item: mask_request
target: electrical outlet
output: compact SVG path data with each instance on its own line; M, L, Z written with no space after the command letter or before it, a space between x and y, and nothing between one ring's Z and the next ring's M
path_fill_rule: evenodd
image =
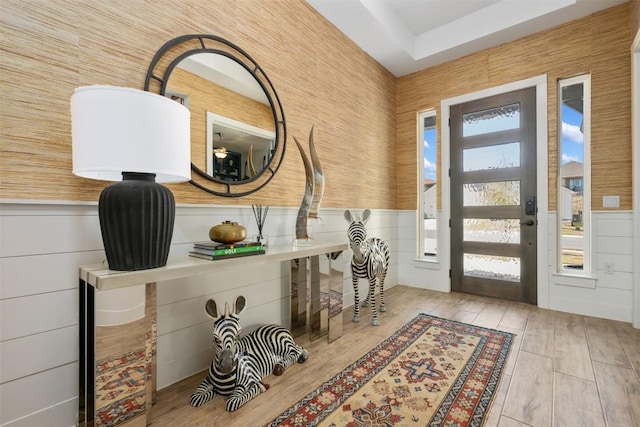
M605 262L603 265L605 275L606 274L614 274L614 264L611 262Z

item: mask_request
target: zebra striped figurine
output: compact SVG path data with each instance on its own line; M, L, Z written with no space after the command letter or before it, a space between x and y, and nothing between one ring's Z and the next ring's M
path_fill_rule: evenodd
M354 217L348 209L344 213L345 218L349 223L347 234L353 254L351 263L352 279L354 291L354 311L353 322L359 322L359 291L358 280L362 278L367 279L369 283L368 295L362 306L372 305L372 326L379 326L378 316L375 300L376 278L379 286L380 302L380 312L386 311L384 300L384 282L388 269L390 253L388 247L384 241L378 238L367 238L365 225L370 216L370 209L365 209L362 215L362 220Z
M245 309L246 301L243 296L238 296L233 303L233 312L229 313L229 304L225 302L225 312L221 315L214 300L210 299L206 304L206 312L214 321L213 340L215 352L215 357L210 366L207 376L191 395L190 402L192 406L198 407L209 401L216 395L228 396L225 405L226 411L234 411L270 387L261 380L270 374L280 375L295 362L302 363L308 358L307 350L296 344L290 333L286 328L276 325L263 325L245 336L239 337L241 328L238 315Z

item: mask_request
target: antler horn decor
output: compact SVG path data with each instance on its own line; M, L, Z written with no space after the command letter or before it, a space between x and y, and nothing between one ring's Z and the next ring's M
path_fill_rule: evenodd
M247 157L248 167L249 178L252 178L256 176L256 172L255 167L253 163L253 152L252 154L253 149L253 145L250 145Z
M306 180L305 191L296 222L296 243L303 246L309 239L307 227L309 218L316 219L320 219L318 215L322 197L324 190L324 177L313 139L314 126L312 126L309 136L309 146L311 161L310 162L298 140L294 136L294 140L300 152L305 168Z
M314 177L311 164L298 140L294 136L294 140L300 152L303 162L305 170L306 178L305 191L300 208L299 209L296 222L296 240L300 241L309 239L307 228L308 217L313 196L314 188Z
M314 190L309 214L309 218L319 219L319 210L324 190L324 177L319 157L318 157L313 138L314 127L312 126L309 137L309 147L311 160L313 168L314 184Z

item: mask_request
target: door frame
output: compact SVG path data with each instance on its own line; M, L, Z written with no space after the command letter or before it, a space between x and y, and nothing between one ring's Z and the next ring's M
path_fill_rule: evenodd
M450 164L450 131L448 126L450 115L450 106L530 87L536 87L536 138L537 150L536 159L537 163L536 184L537 192L536 197L538 210L537 239L537 307L549 308L549 283L548 279L549 253L549 223L548 200L548 147L547 74L538 76L442 100L441 105L441 160L442 206L443 224L449 224L451 216L451 205L450 194L451 186L449 174ZM439 235L445 237L444 242L439 242L439 254L441 258L442 268L446 271L451 269L451 238L450 231ZM451 279L447 289L451 292Z
M631 47L632 79L632 137L633 159L633 183L640 183L640 30L637 30ZM632 306L632 325L636 328L640 328L640 185L633 184L633 201L634 234L633 265L634 263L632 286L634 295Z

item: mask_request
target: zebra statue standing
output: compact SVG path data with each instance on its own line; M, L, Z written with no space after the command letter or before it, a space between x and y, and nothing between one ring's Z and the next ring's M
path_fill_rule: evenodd
M367 279L369 283L368 294L362 306L372 305L372 326L379 326L378 314L375 299L375 293L376 279L379 286L380 302L379 306L381 312L386 311L384 299L384 281L388 270L390 253L388 247L384 241L378 238L367 238L365 225L370 216L370 209L365 209L362 215L362 219L355 218L349 210L344 211L345 218L349 223L347 234L353 254L351 263L352 279L354 291L354 311L353 322L359 322L359 291L358 280L362 278Z
M233 303L233 311L229 313L229 304L225 302L225 312L221 314L214 300L208 300L205 307L208 315L214 319L213 339L215 357L209 368L208 374L192 394L190 400L191 405L197 407L207 403L216 395L228 396L225 405L226 411L234 411L270 387L261 380L270 374L280 375L295 362L302 363L308 358L307 350L296 344L290 333L286 328L276 325L263 325L243 337L239 337L241 329L238 315L245 309L246 301L243 296L238 296Z

